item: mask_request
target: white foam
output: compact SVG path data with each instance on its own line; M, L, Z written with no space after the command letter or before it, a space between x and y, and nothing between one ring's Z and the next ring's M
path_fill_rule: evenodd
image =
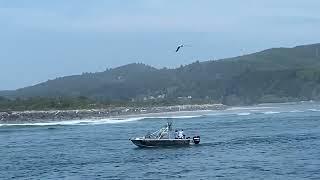
M111 124L122 123L127 122L140 120L145 119L142 117L138 117L134 118L120 118L102 119L91 119L73 120L60 121L48 122L44 122L28 123L4 124L0 124L0 126L46 126L65 125L88 125L93 124L91 125L100 124Z
M320 112L320 110L318 109L307 109L310 111L316 112Z
M45 122L25 123L20 123L10 124L12 123L6 124L0 124L0 128L2 126L47 126L66 125L89 125L108 124L113 124L124 123L142 120L145 119L180 119L191 118L202 117L200 116L173 116L159 117L161 116L155 117L150 117L136 117L116 118L96 119L91 119L73 120L59 121L49 122Z
M189 115L191 116L183 115L185 116L181 115L183 116L156 116L152 117L152 116L150 117L146 116L148 117L144 117L144 119L184 119L195 118L204 116L202 115Z
M252 107L248 106L250 107L232 107L227 109L227 111L230 110L253 110L266 109L279 108L277 107L269 107L265 106L257 107Z
M244 112L243 113L239 113L236 115L242 116L246 116L251 114L252 113Z
M281 112L270 111L266 111L268 112L263 112L263 114L277 114Z

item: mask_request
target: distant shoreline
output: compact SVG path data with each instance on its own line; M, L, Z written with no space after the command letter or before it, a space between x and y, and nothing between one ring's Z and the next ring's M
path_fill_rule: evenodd
M0 124L21 123L45 122L64 121L70 120L93 119L114 118L125 117L134 117L143 115L147 117L150 116L158 116L160 117L164 115L164 113L169 114L188 114L197 112L201 111L220 110L224 110L228 108L228 106L221 104L203 104L201 105L179 105L171 106L149 107L117 107L102 109L71 110L60 110L38 111L22 111L4 112L0 112Z

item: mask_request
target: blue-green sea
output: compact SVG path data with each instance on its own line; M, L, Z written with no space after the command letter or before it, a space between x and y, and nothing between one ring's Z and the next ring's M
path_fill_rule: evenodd
M207 111L190 115L168 115L164 114L160 117L135 117L119 119L111 119L29 124L0 125L0 179L180 179L297 179L320 179L320 104L313 102L301 102L297 103L277 104L266 104L244 107L236 107L221 111ZM129 141L130 137L142 136L159 128L167 123L168 119L178 128L182 128L188 136L201 135L201 144L179 148L138 148Z

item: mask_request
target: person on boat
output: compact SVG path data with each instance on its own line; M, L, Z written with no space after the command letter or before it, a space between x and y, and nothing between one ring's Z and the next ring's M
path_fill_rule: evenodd
M183 139L184 135L183 129L178 132L178 137L179 139Z
M182 132L182 138L185 139L185 135L183 129L181 130Z
M175 130L175 139L178 139L179 135L178 137L178 130Z

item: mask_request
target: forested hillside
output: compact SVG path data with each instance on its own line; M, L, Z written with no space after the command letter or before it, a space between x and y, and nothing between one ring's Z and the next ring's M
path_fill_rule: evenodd
M8 91L0 93L1 96L13 99L18 97L24 99L32 97L58 98L65 97L86 97L94 101L119 101L123 102L166 101L191 101L221 103L235 105L239 105L269 102L280 102L306 100L320 100L320 44L314 44L289 48L278 48L270 49L252 54L231 58L213 61L197 62L174 69L157 69L150 66L139 63L135 63L96 73L85 73L81 75L63 77L52 80L36 85L8 92Z

